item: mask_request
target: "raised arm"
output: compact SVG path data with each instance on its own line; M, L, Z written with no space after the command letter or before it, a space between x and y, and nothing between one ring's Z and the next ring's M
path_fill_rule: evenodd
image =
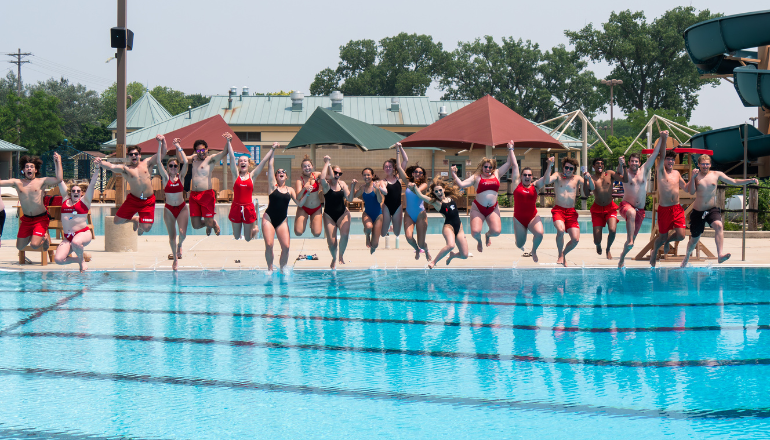
M274 160L274 156L271 156L268 162L268 187L271 192L277 186L276 177L275 179Z
M627 171L628 169L625 165L625 160L624 156L620 156L619 161L618 170L622 172L618 173L620 174L620 178L621 182L626 183L628 182L628 175Z
M408 158L405 151L400 143L396 143L397 152L397 156L396 167L400 177L403 181L408 182L409 180L404 170L408 165Z
M652 154L644 165L644 170L646 174L649 171L655 161L657 156L658 164L658 173L661 173L664 168L665 154L668 135L668 131L661 131L659 140Z
M466 188L471 186L475 183L476 175L471 175L467 180L461 181L457 174L457 167L453 165L450 168L451 174L456 184L461 188Z
M256 180L257 176L261 173L266 163L270 161L273 158L275 150L279 145L277 142L274 142L270 150L251 173L252 180Z
M595 190L595 186L594 181L589 171L587 170L583 173L584 187L588 187L589 191L593 191Z
M45 177L44 183L48 185L58 185L63 179L63 172L62 168L61 157L58 153L54 152L53 156L55 167L55 177ZM61 195L64 196L64 194Z
M99 166L97 161L101 161L99 157L94 160L95 167L88 187L85 194L82 198L85 205L90 209L91 203L93 199L93 195L95 190L96 181L98 180L101 170Z
M352 179L351 184L352 185L348 188L346 184L346 187L347 191L346 195L346 199L348 202L352 202L353 200L357 195L357 193L356 186L358 182L356 179Z
M757 185L759 183L757 178L741 179L734 179L726 175L722 172L718 172L718 180L720 180L731 185L740 186L744 186L753 183Z
M507 161L502 165L500 167L497 171L498 171L498 180L503 176L512 168L512 164L516 162L515 157L513 153L513 140L509 141L507 148L508 150Z
M514 146L513 140L508 143L508 150L509 160L511 164L512 180L512 187L516 188L520 182L520 174L521 172L518 165L518 162L515 157Z
M211 160L215 162L215 163L223 160L227 155L232 147L231 146L231 142L232 136L228 131L221 136L226 139L226 143L223 151L212 156Z
M237 180L239 173L234 153L233 148L225 148L228 156L231 173L233 177L233 181ZM230 141L228 138L228 146Z
M175 138L172 142L175 147L176 151L176 155L181 164L180 173L180 177L182 180L186 176L188 167L188 159L183 150L181 145L181 141L179 138Z
M535 188L539 190L545 186L550 184L552 180L552 172L551 174L552 167L555 161L555 156L551 156L548 160L547 168L544 175L539 179L535 183Z
M321 173L320 178L320 183L322 187L324 193L329 192L330 186L326 179L331 166L331 160L330 156L326 155L323 159L324 163Z
M691 195L695 194L697 190L697 183L696 178L699 174L699 170L700 169L696 168L690 172L690 178L685 187L685 191Z

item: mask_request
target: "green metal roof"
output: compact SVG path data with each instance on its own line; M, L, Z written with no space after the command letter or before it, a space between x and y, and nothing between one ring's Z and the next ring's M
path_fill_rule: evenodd
M364 151L379 150L385 150L401 140L403 136L325 108L318 106L286 148L292 148L314 144L318 145L331 144L356 145Z
M145 92L141 97L128 108L126 120L126 128L134 130L139 129L170 119L172 116L149 92ZM117 128L117 120L114 120L107 128L113 130Z
M15 144L6 141L0 140L0 151L5 152L26 152L29 151L25 148Z
M126 145L136 145L153 138L158 134L164 134L187 126L205 119L203 116L206 112L208 104L205 104L199 107L170 118L133 132L127 134ZM103 144L108 149L114 148L116 144L116 140L114 139Z

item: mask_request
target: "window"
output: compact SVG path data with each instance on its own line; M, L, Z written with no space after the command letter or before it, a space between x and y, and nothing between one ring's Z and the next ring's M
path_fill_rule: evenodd
M235 132L236 136L243 142L261 142L261 132Z

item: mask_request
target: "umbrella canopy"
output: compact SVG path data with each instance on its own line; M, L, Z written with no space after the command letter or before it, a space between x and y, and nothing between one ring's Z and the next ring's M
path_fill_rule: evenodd
M469 148L474 144L480 146L490 145L494 146L505 145L512 139L517 147L528 148L564 148L562 144L526 119L492 97L488 95L443 118L401 141L403 146L431 146L443 148L451 147L458 148Z
M175 138L180 138L182 147L185 152L192 154L194 142L199 139L205 140L211 150L216 150L221 151L224 147L225 141L221 134L228 132L233 136L231 144L235 153L250 155L249 151L220 115L216 115L211 117L179 129L164 134L170 152L173 153L174 149L170 142ZM143 154L155 154L157 151L158 143L154 138L138 144L141 149Z
M294 148L309 145L339 144L356 146L365 151L389 149L392 145L401 140L403 136L378 127L318 106L286 148Z

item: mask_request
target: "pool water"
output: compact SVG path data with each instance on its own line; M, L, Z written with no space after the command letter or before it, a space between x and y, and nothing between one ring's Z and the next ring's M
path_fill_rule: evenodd
M271 275L256 271L181 273L156 272L72 273L0 273L0 438L268 438L281 439L310 438L529 439L766 438L770 428L770 268L707 269L612 270L586 269L297 272Z
M104 218L110 214L110 207L94 205L92 209L92 218L96 235L104 235ZM232 226L228 218L230 206L217 205L215 217L221 228L221 235L232 235ZM3 240L15 240L18 229L18 220L15 215L15 210L9 210L2 236ZM167 231L163 217L163 206L157 205L155 216L155 222L147 235L167 235ZM441 234L444 221L443 217L437 216L429 217L428 234ZM502 234L514 234L512 213L504 213L501 219ZM363 235L364 231L361 219L357 217L352 219L350 235ZM592 234L592 227L590 217L579 218L581 234ZM555 234L556 230L550 217L543 218L544 230L546 234ZM651 229L651 219L644 219L640 233L649 233ZM187 235L205 235L205 228L195 230L188 224ZM461 219L465 233L470 233L469 217L461 214ZM625 221L618 222L617 230L618 234L626 234ZM289 226L293 236L294 215L288 217ZM314 238L308 227L301 237L306 238ZM486 232L488 228L485 223L482 232Z

